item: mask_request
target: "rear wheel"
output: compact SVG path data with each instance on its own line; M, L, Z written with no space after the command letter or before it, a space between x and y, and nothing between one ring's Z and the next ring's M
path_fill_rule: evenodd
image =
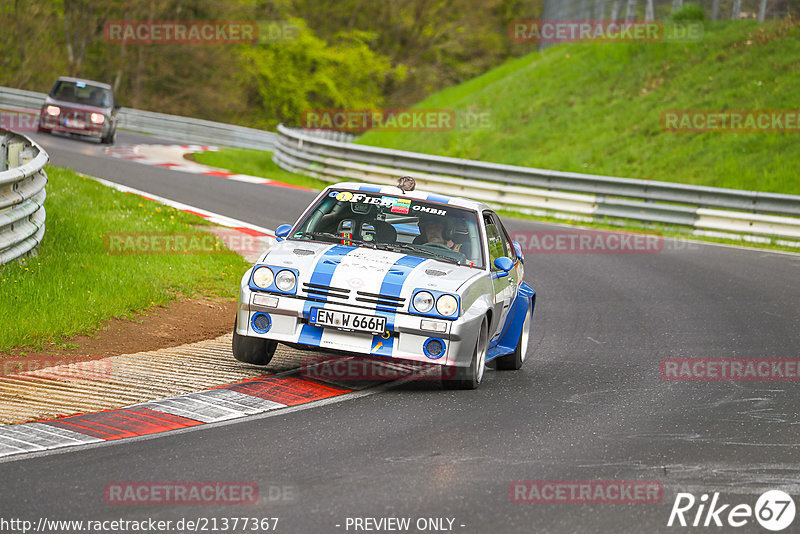
M526 315L522 328L518 343L514 352L505 356L500 357L495 360L497 370L517 370L521 368L527 356L528 344L532 320L532 310L529 306L529 310Z
M247 336L243 336L237 333L238 319L237 315L234 326L232 348L234 356L240 362L256 365L265 365L269 364L274 354L277 347L277 342L272 340Z
M488 326L487 319L484 317L479 331L472 359L469 368L456 368L456 376L452 379L443 379L442 383L445 388L450 389L476 389L482 381L484 375L488 345Z

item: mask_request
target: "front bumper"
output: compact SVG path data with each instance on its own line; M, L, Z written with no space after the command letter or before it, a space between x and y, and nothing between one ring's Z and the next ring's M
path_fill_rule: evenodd
M67 133L99 138L106 136L112 128L112 121L107 119L101 124L96 124L87 119L82 121L82 126L71 127L67 125L66 117L62 115L55 116L42 112L40 115L40 127L56 132Z
M437 332L421 329L421 321L428 318L401 312L387 312L368 307L356 307L352 305L312 300L301 296L268 294L278 299L275 308L254 303L254 296L266 294L253 291L246 287L241 287L237 322L239 335L264 338L281 342L378 357L388 357L434 364L461 367L469 366L472 358L482 317L465 314L454 320L439 320L446 325L446 332ZM316 327L308 323L311 307L337 311L387 317L387 331L383 335L343 331L333 328ZM426 355L425 342L434 337L444 342L445 348L441 356L436 358ZM258 313L269 314L269 330L264 333L256 332L252 325L252 317Z

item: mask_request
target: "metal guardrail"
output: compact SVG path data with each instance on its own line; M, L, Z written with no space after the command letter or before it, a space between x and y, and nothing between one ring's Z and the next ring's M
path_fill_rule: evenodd
M166 137L179 137L187 142L267 150L273 150L275 162L284 169L309 175L332 182L351 179L395 184L398 174L412 175L425 190L476 198L498 205L527 208L537 214L591 218L610 217L688 226L701 231L718 231L754 235L800 238L800 196L717 188L656 181L592 175L531 168L438 156L353 144L351 135L337 132L295 130L281 125L278 134L244 127L126 108L120 110L120 128ZM38 110L45 98L45 94L0 87L0 107Z
M187 143L210 144L221 146L267 150L272 150L276 134L271 132L240 126L180 116L159 113L122 107L119 112L117 128L173 139L178 138ZM47 96L43 93L28 91L4 87L0 87L0 108L29 111L37 114Z
M279 125L273 160L285 170L306 174L331 182L354 179L395 185L398 175L410 175L416 179L420 189L478 199L498 205L528 208L536 213L588 217L613 217L694 227L699 230L719 231L753 235L800 238L800 196L719 188L655 181L591 175L522 167L388 149L325 139L311 133Z
M47 154L38 144L23 136L0 129L0 266L33 250L41 241L45 232L45 221L46 215L44 205L46 194L45 188L48 179L43 169L49 159Z

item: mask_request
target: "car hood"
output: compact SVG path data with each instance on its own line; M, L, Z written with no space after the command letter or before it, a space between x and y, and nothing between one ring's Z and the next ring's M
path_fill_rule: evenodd
M273 266L294 268L298 270L298 287L302 295L307 283L376 294L391 294L407 298L415 288L427 288L456 293L467 280L484 274L482 270L413 255L373 249L334 244L292 240L288 240L277 244L265 253L258 262Z

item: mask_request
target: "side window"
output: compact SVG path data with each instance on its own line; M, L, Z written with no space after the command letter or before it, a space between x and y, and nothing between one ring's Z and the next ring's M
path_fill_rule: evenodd
M491 213L485 213L484 216L488 245L490 266L491 270L497 270L494 264L495 260L506 255L505 248L500 230L495 223L495 221Z

